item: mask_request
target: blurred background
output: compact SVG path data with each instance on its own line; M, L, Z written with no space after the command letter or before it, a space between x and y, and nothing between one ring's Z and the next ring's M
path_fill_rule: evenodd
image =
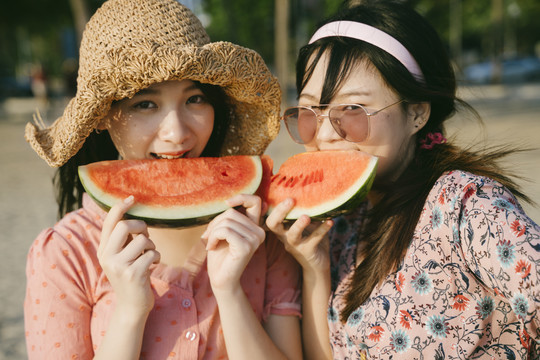
M408 0L410 4L427 17L448 45L448 49L454 61L462 82L471 84L510 83L540 80L540 3L536 0ZM4 1L0 19L0 99L10 96L41 96L55 97L74 94L77 67L78 43L87 20L104 0L11 0ZM234 42L257 50L270 65L289 94L294 84L294 61L298 48L307 41L317 22L336 11L342 4L342 0L259 0L255 3L251 0L187 0L181 1L193 10L205 26L213 41L222 40ZM353 0L348 3L354 3L362 0Z
M0 226L3 230L0 240L0 359L26 359L22 306L25 289L25 260L29 246L40 230L56 222L56 209L51 183L53 172L28 146L23 137L25 123L32 120L32 114L38 111L47 124L60 116L67 101L76 93L78 45L86 21L104 1L96 0L4 0L0 14L0 153ZM513 173L523 178L520 182L524 191L534 200L540 203L540 153L538 149L540 128L540 0L411 0L406 2L412 5L432 23L447 45L458 75L460 95L478 109L483 118L483 124L459 115L449 122L448 132L457 142L467 145L512 144L535 149L509 157L506 164ZM294 64L299 47L305 44L319 21L336 11L343 4L340 0L182 0L202 21L213 41L225 40L258 50L280 81L284 92L283 108L295 103ZM267 151L278 166L290 155L303 149L292 143L283 129ZM532 204L523 204L532 219L540 223L540 209Z

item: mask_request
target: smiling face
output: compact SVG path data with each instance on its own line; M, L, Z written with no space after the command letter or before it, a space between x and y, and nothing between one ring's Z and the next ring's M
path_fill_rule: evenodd
M369 137L362 143L349 142L340 137L334 129L327 117L321 117L322 121L313 140L305 145L306 151L331 150L359 150L377 156L379 160L376 181L395 179L403 170L412 158L415 147L415 135L421 128L429 116L429 104L405 104L406 109L401 105L390 106L370 118ZM370 62L363 61L355 67L344 81L331 102L333 104L359 104L363 106L371 113L401 100L399 96L387 86L380 74ZM325 77L328 57L325 52L316 66L310 79L302 90L299 97L299 105L312 106L319 104Z
M114 104L104 122L120 155L124 159L166 158L197 157L201 155L212 133L214 124L214 109L202 91L189 79L179 81L168 81L156 84L140 91L132 99L124 99Z

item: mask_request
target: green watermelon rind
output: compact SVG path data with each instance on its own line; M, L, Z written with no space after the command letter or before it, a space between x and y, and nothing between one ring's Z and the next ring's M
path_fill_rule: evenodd
M133 214L129 212L125 214L123 218L126 219L141 220L145 222L148 226L158 228L183 228L196 226L208 224L210 221L220 214L225 210L208 215L191 218L178 218L164 219L149 217L138 216ZM108 212L111 207L90 194L89 194L96 204L105 211Z
M371 188L375 178L378 158L372 156L362 175L345 193L329 202L323 203L316 207L307 208L295 207L287 214L285 220L297 220L301 215L306 215L315 220L325 220L349 213L358 207L365 199Z
M357 208L365 201L366 197L370 190L372 186L373 182L375 178L375 171L373 171L368 178L363 186L347 201L342 205L335 209L326 212L319 215L315 215L310 218L322 221L340 216L345 215L351 212Z
M209 202L205 204L191 206L159 207L136 204L129 209L123 218L142 220L146 222L148 226L173 228L188 227L207 224L214 218L231 207L225 202L229 197ZM79 169L79 177L84 188L89 195L103 210L108 211L115 204L123 200L117 197L109 195L104 191L93 184L89 178L88 173L83 165ZM263 174L263 170L260 156L249 156L255 166L256 174L253 178L238 194L254 194L257 190L261 182Z

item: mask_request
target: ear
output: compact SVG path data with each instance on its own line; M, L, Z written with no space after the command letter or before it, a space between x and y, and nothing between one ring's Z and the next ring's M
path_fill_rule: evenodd
M412 134L414 134L421 130L426 124L430 116L431 106L429 102L421 102L419 103L411 103L408 105L407 112L408 119L412 127Z
M110 115L111 114L107 114L104 118L101 119L96 127L96 130L100 131L107 130L109 129L111 120Z
M101 120L98 124L95 129L99 131L107 130L108 126L107 128L107 123L103 120Z

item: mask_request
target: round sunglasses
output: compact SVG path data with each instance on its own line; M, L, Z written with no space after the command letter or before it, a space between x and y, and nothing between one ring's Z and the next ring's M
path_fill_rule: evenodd
M300 144L305 144L311 142L315 136L320 125L325 117L329 119L334 129L340 137L348 141L357 143L366 141L369 136L369 132L370 126L369 122L371 117L390 107L404 102L404 100L400 100L376 111L370 113L366 108L358 104L322 104L310 106L299 106L287 108L284 112L282 118L290 135L294 141ZM321 113L324 109L328 110L326 114Z

